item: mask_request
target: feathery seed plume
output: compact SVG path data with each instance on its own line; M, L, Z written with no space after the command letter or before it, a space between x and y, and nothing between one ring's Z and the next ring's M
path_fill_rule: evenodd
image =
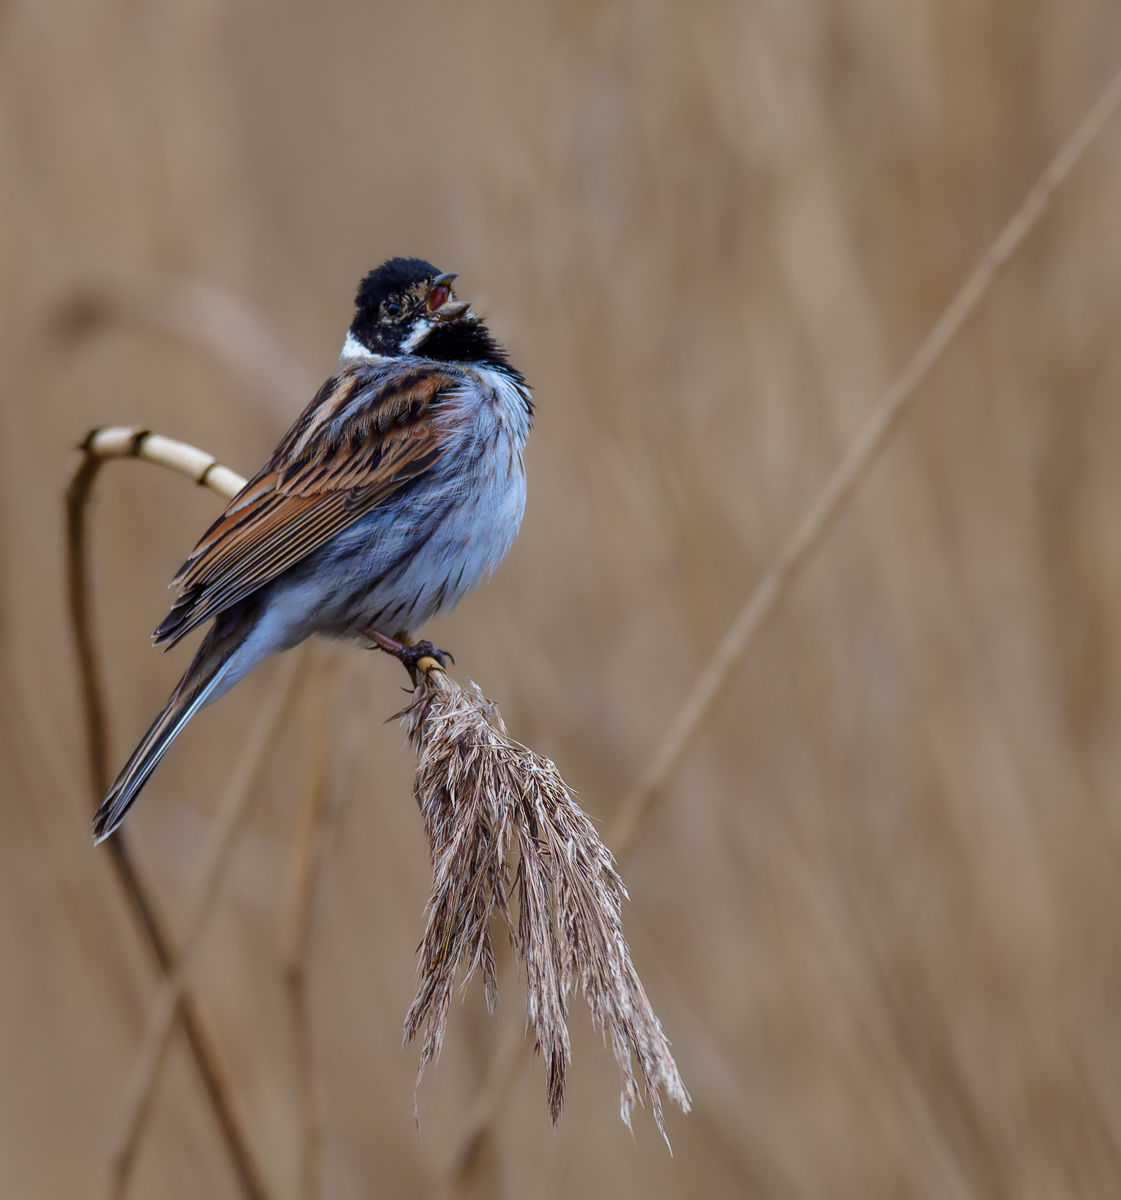
M420 986L404 1022L406 1041L425 1031L418 1080L440 1053L456 973L464 985L480 969L489 1010L497 1003L497 981L489 921L499 914L507 924L516 953L526 970L527 1014L545 1061L551 1118L555 1125L561 1113L570 1048L567 1021L569 995L577 984L588 1002L594 1026L609 1038L622 1075L621 1116L628 1125L636 1102L642 1102L634 1067L635 1060L663 1138L662 1090L688 1112L690 1102L665 1036L642 987L621 929L621 904L627 893L610 854L552 762L510 739L496 706L472 683L463 688L435 665L418 671L413 700L400 716L419 759L414 791L423 817L433 865L433 883L421 949ZM516 924L509 907L516 890L519 910ZM511 872L511 853L517 849L517 869Z

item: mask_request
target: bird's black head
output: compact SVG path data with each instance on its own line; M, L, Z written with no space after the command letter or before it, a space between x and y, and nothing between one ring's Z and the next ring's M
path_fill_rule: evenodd
M484 362L512 373L503 352L467 303L455 300L451 285L455 274L442 274L431 263L415 258L392 258L367 275L356 294L357 311L349 335L367 351L389 357L412 355L443 361Z

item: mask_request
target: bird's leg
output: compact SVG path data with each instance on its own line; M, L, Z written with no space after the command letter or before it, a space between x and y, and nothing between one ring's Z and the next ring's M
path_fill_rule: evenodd
M423 658L430 658L436 661L442 668L446 667L445 659L450 659L454 664L454 657L449 652L436 649L431 642L426 640L414 643L407 634L402 634L397 638L389 637L371 626L362 631L377 647L397 658L407 669L416 685L418 664Z
M406 640L407 635L402 635L401 640L395 639L384 634L371 626L362 630L363 634L373 642L374 646L400 659L410 646L410 641Z

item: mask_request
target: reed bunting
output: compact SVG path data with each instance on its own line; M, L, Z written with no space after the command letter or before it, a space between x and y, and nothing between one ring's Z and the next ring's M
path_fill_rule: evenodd
M107 793L92 822L99 842L114 831L181 729L196 712L222 695L260 661L317 633L374 642L414 664L419 653L435 653L427 642L411 648L411 634L433 615L451 607L495 569L516 536L524 512L525 482L522 454L531 423L532 403L525 381L467 303L454 299L451 275L419 259L394 258L364 278L337 368L283 439L270 459L204 535L173 582L180 596L154 634L154 643L170 646L210 619L214 620L189 669Z

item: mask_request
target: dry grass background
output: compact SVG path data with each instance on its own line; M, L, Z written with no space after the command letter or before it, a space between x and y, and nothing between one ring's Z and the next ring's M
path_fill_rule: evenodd
M18 1197L103 1196L110 1143L158 980L106 860L91 844L75 670L64 614L61 496L82 434L92 425L137 423L200 445L246 473L261 461L303 401L299 372L318 380L334 365L358 276L390 253L419 254L455 271L534 384L540 409L528 456L530 499L521 539L494 581L429 630L500 705L513 736L555 759L593 817L606 824L721 634L874 403L1048 159L1121 61L1121 10L1106 0L787 0L439 5L26 2L0 9L0 552L0 1191ZM465 1186L484 1196L1053 1197L1121 1195L1121 372L1121 128L1109 129L928 384L917 412L748 662L620 866L632 896L623 925L696 1107L668 1115L672 1160L645 1113L632 1141L617 1118L617 1068L576 1000L567 1112L551 1134L540 1061L520 1073ZM399 1050L430 876L401 730L382 721L401 706L401 669L383 656L319 647L278 742L192 982L230 1068L239 1105L276 1197L301 1196L300 1107L282 971L292 849L319 760L330 760L320 878L309 928L307 992L323 1198L428 1195L440 1188L505 1026L524 1019L517 985L493 1025L473 985L411 1115L416 1049ZM108 663L115 765L163 701L191 651L155 655L147 636L166 609L165 584L218 506L214 497L145 465L108 468L93 517L98 619ZM177 928L221 790L283 664L273 662L193 723L129 820L134 852ZM183 1045L175 1043L129 1195L235 1197L239 1191ZM158 298L179 278L246 301L297 363L270 389L198 343ZM96 311L74 302L110 281L133 299Z

